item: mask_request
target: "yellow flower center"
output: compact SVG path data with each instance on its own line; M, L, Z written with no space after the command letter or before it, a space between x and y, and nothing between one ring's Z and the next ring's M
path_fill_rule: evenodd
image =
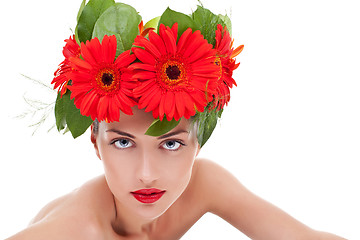
M219 65L219 74L218 81L222 76L222 65L221 60L219 56L216 56L215 62L214 62L218 67Z

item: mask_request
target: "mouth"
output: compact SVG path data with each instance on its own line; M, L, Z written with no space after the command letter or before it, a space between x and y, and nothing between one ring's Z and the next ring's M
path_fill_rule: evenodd
M141 189L130 193L134 196L134 198L137 200L142 203L144 203L148 204L153 203L159 200L163 195L166 191L153 188L149 189Z

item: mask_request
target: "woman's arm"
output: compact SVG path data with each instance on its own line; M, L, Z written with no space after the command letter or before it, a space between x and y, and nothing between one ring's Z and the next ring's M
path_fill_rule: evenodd
M202 200L206 203L208 211L214 213L227 221L252 239L260 240L264 239L268 240L275 239L273 240L306 239L318 239L339 240L343 238L327 233L316 231L301 223L283 211L266 201L253 194L248 190L233 176L226 170L214 163L204 160L199 160L197 172L198 182L198 186L201 190Z

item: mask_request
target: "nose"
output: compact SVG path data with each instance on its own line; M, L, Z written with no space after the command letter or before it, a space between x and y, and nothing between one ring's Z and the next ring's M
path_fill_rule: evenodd
M155 157L151 155L151 153L144 151L141 156L139 160L139 163L137 171L137 176L138 180L144 184L145 186L149 187L153 186L156 181L159 177L158 167L156 162L156 158Z

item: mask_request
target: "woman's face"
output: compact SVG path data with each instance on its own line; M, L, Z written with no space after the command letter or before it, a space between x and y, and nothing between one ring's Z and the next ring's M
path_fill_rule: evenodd
M189 120L182 119L178 126L166 134L159 137L153 137L144 134L153 121L152 114L135 108L132 116L122 114L119 122L108 123L102 122L99 125L99 130L95 137L96 140L95 147L98 157L103 161L106 177L109 187L116 199L118 204L146 219L153 219L159 216L167 210L183 192L189 183L195 158L199 150L196 135L193 131Z

